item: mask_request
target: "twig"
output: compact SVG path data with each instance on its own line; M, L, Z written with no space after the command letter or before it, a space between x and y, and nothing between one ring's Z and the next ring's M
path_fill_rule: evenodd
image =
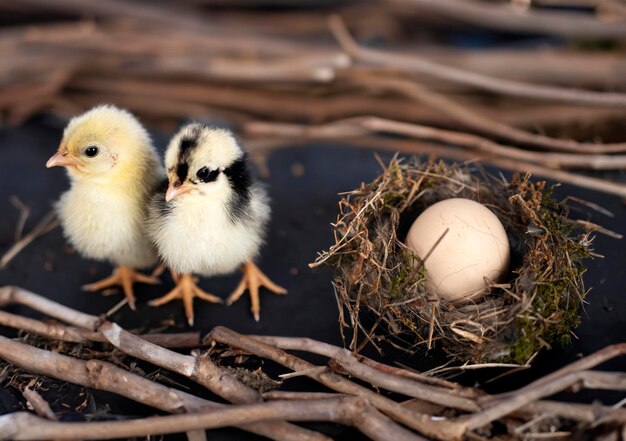
M39 393L27 386L26 386L22 392L23 396L31 406L34 411L41 417L53 421L58 421L59 418L57 416L51 409L49 404Z
M0 357L23 369L33 373L43 375L87 387L111 392L151 407L172 413L179 413L183 411L191 411L209 408L219 408L225 405L203 399L159 384L100 360L80 360L53 352L35 348L0 336ZM300 437L289 438L284 434L271 427L266 427L260 422L259 424L242 424L240 428L278 441L285 439L296 441L300 439L319 440L327 440L321 435L308 437L298 434Z
M470 160L480 160L501 168L525 173L529 173L556 181L611 194L626 198L626 185L601 179L575 174L561 170L556 170L529 162L498 157L487 156L478 152L469 152L461 149L448 147L425 142L387 138L383 139L372 137L351 137L345 138L340 135L335 137L329 133L323 135L315 132L314 128L303 131L292 131L298 125L286 124L272 124L266 123L263 128L266 137L272 132L274 138L264 143L263 148L270 150L277 147L291 146L303 143L308 140L344 141L344 145L355 147L362 147L380 150L389 150L414 154L424 154L455 159L463 161ZM255 123L254 130L260 132L260 123Z
M0 416L0 439L29 440L38 440L43 438L66 439L107 439L137 437L152 434L166 434L180 432L182 427L189 429L207 429L224 427L247 423L271 422L285 418L294 421L325 421L353 425L370 438L376 441L396 440L401 441L417 441L425 439L395 424L370 406L367 401L360 398L352 397L326 400L277 401L232 407L206 412L120 421L80 423L65 423L51 422L23 412Z
M494 5L487 4L474 0L401 0L406 3L412 5L421 12L427 12L445 16L463 22L490 29L495 29L510 32L516 32L555 35L571 38L620 39L626 39L626 29L619 23L609 23L598 20L591 15L585 15L574 12L559 12L534 9L519 13L508 4Z
M424 384L409 378L400 377L389 373L378 370L358 362L351 352L345 349L307 338L277 337L253 336L254 339L281 349L304 351L321 355L329 358L340 366L350 375L370 383L375 386L440 405L467 411L476 411L480 409L471 399L463 397L463 391L457 391L453 394L450 389Z
M32 231L31 231L23 237L10 248L4 254L0 260L0 269L5 268L8 263L20 252L33 241L37 238L43 235L57 227L59 223L55 216L54 212L51 211L42 218Z
M335 398L347 395L334 393L316 392L298 392L275 390L264 392L262 394L264 400L313 400Z
M626 390L626 376L622 373L614 373L587 371L565 373L567 374L552 378L548 381L542 379L523 388L506 400L500 400L490 407L469 417L466 421L468 430L474 430L515 411L541 398L552 395L575 385L590 388L604 388L614 390Z
M16 226L14 238L15 242L17 242L21 239L24 227L30 213L30 207L26 206L17 196L13 195L10 198L11 204L19 210L19 214L18 219Z
M26 317L16 315L0 310L0 325L9 327L37 335L45 336L54 340L76 343L80 343L84 344L90 341L82 335L84 331L76 328L67 327L57 323L46 323Z
M553 138L539 134L530 133L500 122L493 118L482 115L479 109L467 107L447 97L429 90L415 83L405 79L384 77L374 75L352 74L348 76L348 81L360 84L367 89L380 88L399 93L423 103L429 107L436 109L467 127L483 133L491 134L511 141L540 147L550 150L565 151L588 154L611 153L620 153L626 152L626 143L607 144L589 143L580 143L573 140Z
M100 330L113 346L127 354L185 376L209 389L216 394L233 403L255 403L263 400L258 392L240 382L235 378L218 367L207 357L197 357L182 355L160 347L129 333L113 323L106 323L101 326ZM314 432L280 421L265 423L268 430L272 430L284 439L315 439L318 435Z
M611 92L595 92L577 89L570 89L551 86L534 85L511 80L502 79L438 64L426 59L391 53L366 48L359 46L349 33L343 22L339 16L332 16L329 22L332 32L342 47L349 55L358 60L383 66L396 68L407 72L425 74L449 81L472 86L487 91L530 99L537 99L574 104L582 104L600 106L626 107L626 94ZM622 27L622 31L626 37L626 28Z
M294 136L298 134L306 136L350 137L365 132L389 133L413 137L419 139L431 140L460 146L495 156L543 164L553 168L621 169L626 167L626 155L607 155L533 152L496 143L488 139L472 134L439 129L422 125L371 117L350 118L319 126L308 126L292 124L248 123L245 127L249 134L267 135L269 132L280 133L284 136Z
M360 354L354 354L358 361L364 364L380 371L390 373L397 376L410 378L423 383L439 386L451 389L463 389L459 384L439 378L421 373L396 367L386 365L375 361ZM462 395L470 397L475 396L475 391L471 389L465 389Z
M329 388L338 392L362 397L370 401L372 405L397 421L427 436L445 440L459 437L465 430L462 424L455 424L445 421L433 421L429 416L408 410L403 408L393 401L332 372L309 371L308 376ZM239 348L263 358L269 359L294 371L307 371L315 366L314 365L276 348L249 337L242 335L223 327L217 326L205 338L205 342L215 341Z
M12 286L0 287L0 306L4 306L10 304L19 304L23 305L69 324L91 331L95 331L102 322L98 317L80 312L18 287Z
M575 403L564 403L556 401L538 401L529 404L514 413L515 416L521 416L531 418L535 415L540 415L549 412L564 418L587 423L592 423L596 421L600 418L609 418L621 421L626 422L626 409L614 409L610 406L602 406L597 403L590 405Z

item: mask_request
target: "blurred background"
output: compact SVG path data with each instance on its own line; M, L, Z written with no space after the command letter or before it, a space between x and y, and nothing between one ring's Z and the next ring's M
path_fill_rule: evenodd
M625 196L625 189L593 180L577 180L574 173L593 168L598 179L607 178L601 171L625 168L624 157L582 157L575 154L617 154L626 150L623 122L626 111L626 62L623 53L626 36L626 3L622 0L395 0L377 1L199 0L142 2L127 0L84 1L4 0L0 2L0 85L0 108L4 125L18 125L35 115L52 114L67 118L103 101L129 108L153 126L169 132L184 119L199 119L235 128L261 166L269 150L295 142L340 140L364 147L436 154L460 160L480 157L506 169L522 170ZM452 134L399 123L408 123L456 131ZM480 137L457 135L470 132Z
M593 288L572 346L542 352L532 369L487 386L506 391L626 336L626 311L623 307L626 260L622 235L626 233L626 3L622 0L419 0L346 1L314 0L186 0L177 2L116 0L0 0L0 223L0 253L4 253L25 234L34 231L68 182L60 171L45 171L44 162L56 149L67 119L97 104L112 103L135 112L148 127L160 151L181 122L197 120L234 129L256 165L256 172L268 182L275 214L260 265L271 278L291 291L285 298L263 294L261 323L251 320L247 300L228 308L196 304L196 322L204 332L221 323L240 332L306 336L341 345L330 272L309 270L308 265L332 240L330 223L336 220L338 193L352 190L381 171L373 152L387 160L396 152L484 163L492 173L531 172L536 178L564 184L556 190L558 199L570 198L575 218L603 226L593 246L603 257L590 261L585 283ZM17 284L83 311L99 314L118 304L119 296L104 297L78 290L83 283L111 273L109 265L85 261L67 247L58 227L12 257L0 272L0 284ZM128 329L147 331L184 326L182 307L177 302L155 310L145 303L163 293L163 287L139 286L137 313L123 308L111 317ZM86 412L132 415L151 412L91 390ZM435 351L402 360L410 367L424 371L444 362ZM203 281L212 292L225 296L239 277L235 276ZM20 395L2 387L0 401L3 412L22 408ZM53 403L88 400L64 386ZM469 384L478 380L470 374L463 380ZM611 366L624 371L623 361Z

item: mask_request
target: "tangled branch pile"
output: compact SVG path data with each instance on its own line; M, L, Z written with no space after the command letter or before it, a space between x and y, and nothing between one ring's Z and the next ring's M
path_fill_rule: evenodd
M626 410L600 404L576 404L544 399L561 391L582 387L625 392L626 384L623 374L591 370L598 365L626 353L626 343L610 346L513 392L496 395L441 379L383 364L328 344L308 339L285 337L246 336L222 327L215 327L202 341L197 333L135 335L102 318L82 313L16 287L2 287L0 291L0 304L27 306L59 321L45 322L0 310L0 325L12 327L27 333L21 341L0 337L0 357L10 364L2 366L2 380L19 389L38 416L23 411L0 416L0 439L24 440L43 439L109 439L186 432L189 440L207 440L203 430L229 426L281 441L327 441L327 435L293 424L297 422L325 421L354 427L373 440L419 441L425 438L443 440L482 440L509 437L539 438L584 436L599 432L618 438L626 426ZM51 379L109 392L173 415L85 422L64 422L36 389L50 383ZM267 381L259 372L248 374L258 380L251 382L241 375L242 368L230 369L226 361L249 356L270 360L290 372L280 376L283 383L296 376L307 376L326 390L295 392L263 389ZM128 370L138 360L177 373L233 404L223 404L162 384L139 371ZM315 365L287 351L320 355L328 359L327 365ZM196 348L191 355L184 355L166 347ZM55 346L53 351L33 346L34 336L43 338L41 346ZM127 363L120 363L120 352L128 358ZM379 393L381 389L397 393L393 395Z
M579 320L579 307L586 293L582 278L584 270L582 260L590 255L588 231L575 229L567 216L567 207L553 200L544 182L532 183L528 176L515 176L511 183L465 167L437 162L421 163L415 161L404 164L395 158L379 177L348 194L340 203L340 213L335 224L335 244L318 258L316 264L326 263L334 268L336 275L334 283L339 302L347 313L352 335L350 344L351 350L358 350L364 343L385 340L410 352L427 345L429 349L435 343L457 361L478 363L498 361L525 364L541 348L557 341L566 343ZM409 227L420 213L433 204L446 199L459 197L474 200L490 208L505 226L512 250L512 268L509 277L491 288L490 295L469 303L459 305L428 292L424 285L425 274L423 265L414 265L417 257L404 243Z
M99 102L110 102L129 108L152 121L171 124L183 118L205 119L230 124L244 137L254 158L261 162L271 148L309 141L340 140L350 145L424 153L458 159L479 158L503 168L530 173L626 197L626 186L600 175L587 177L569 169L613 170L626 168L626 144L616 128L626 115L623 44L626 39L624 10L613 0L571 3L578 11L550 9L541 0L521 11L517 2L391 0L336 2L317 1L289 2L190 0L176 3L105 0L96 2L23 0L18 3L0 1L0 12L7 25L0 34L0 86L0 111L8 123L18 123L35 114L49 111L69 117ZM470 34L493 35L513 40L512 35L553 35L562 41L550 49L544 41L528 40L529 49L467 50L449 43Z

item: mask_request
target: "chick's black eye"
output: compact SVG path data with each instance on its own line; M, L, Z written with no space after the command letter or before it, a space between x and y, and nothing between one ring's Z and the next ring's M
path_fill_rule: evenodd
M92 158L98 155L99 151L98 147L94 146L90 146L85 149L85 155Z
M206 183L207 182L214 181L217 177L219 173L219 170L210 170L206 167L203 167L197 171L196 175L199 180Z

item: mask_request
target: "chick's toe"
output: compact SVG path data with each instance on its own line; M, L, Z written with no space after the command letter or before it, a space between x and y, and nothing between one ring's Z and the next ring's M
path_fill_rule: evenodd
M260 306L259 289L262 285L272 292L279 295L283 295L287 294L287 290L274 283L252 262L248 260L242 268L243 276L238 285L229 297L226 305L230 305L239 299L247 289L251 299L251 310L256 321L260 321Z
M83 286L84 290L93 292L114 286L121 286L125 295L128 300L129 307L133 310L135 310L135 298L133 288L133 283L144 283L153 285L160 284L160 280L156 277L142 274L127 266L120 266L115 269L112 275L100 280Z
M197 279L190 274L177 275L176 273L173 273L173 277L177 285L175 288L163 296L149 302L150 305L157 307L176 299L181 299L184 305L187 321L191 327L194 323L194 318L193 301L194 297L213 303L224 303L221 298L204 291L197 286Z

